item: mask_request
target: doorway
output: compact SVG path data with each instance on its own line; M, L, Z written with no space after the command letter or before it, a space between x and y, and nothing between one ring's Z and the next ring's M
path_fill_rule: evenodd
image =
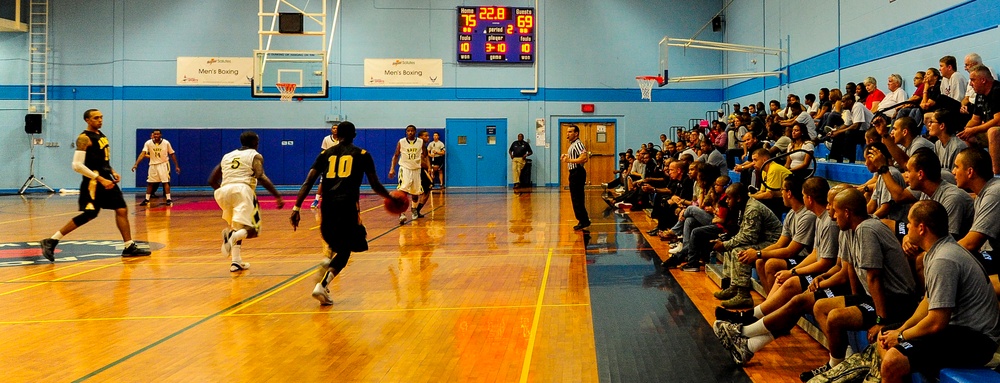
M505 187L509 171L507 151L507 119L446 119L446 162L445 169L448 187Z
M613 172L617 169L616 136L616 120L596 121L571 121L559 120L560 154L565 153L568 144L566 140L566 130L569 125L576 125L580 130L579 138L583 143L588 152L589 160L585 165L587 172L587 185L600 185L611 181L615 178ZM564 164L560 164L561 179L560 186L564 188L568 186L568 173Z

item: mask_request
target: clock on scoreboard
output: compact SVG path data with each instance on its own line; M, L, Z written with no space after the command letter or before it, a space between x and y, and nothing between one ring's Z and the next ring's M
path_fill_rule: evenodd
M535 17L534 8L490 6L479 6L475 7L457 7L458 18L457 59L458 63L533 63L535 58Z

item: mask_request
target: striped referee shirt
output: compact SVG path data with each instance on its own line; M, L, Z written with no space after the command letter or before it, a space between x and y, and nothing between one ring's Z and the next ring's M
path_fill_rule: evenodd
M569 147L567 153L568 159L576 159L582 155L586 150L581 140L577 139ZM571 170L575 169L578 167L583 167L583 164L568 163L568 169Z

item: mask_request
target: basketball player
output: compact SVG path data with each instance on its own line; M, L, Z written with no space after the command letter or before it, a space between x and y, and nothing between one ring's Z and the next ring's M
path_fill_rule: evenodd
M321 264L322 279L314 288L312 295L323 305L333 304L328 285L345 267L352 252L362 252L368 249L366 229L361 221L359 201L362 178L366 176L373 191L384 198L389 198L389 193L379 181L371 154L365 150L353 145L357 130L352 122L344 121L339 126L340 144L323 151L317 158L309 172L297 196L290 219L293 228L297 228L300 221L300 207L312 188L313 184L320 175L324 175L325 179L321 185L324 202L320 208L322 218L320 227L321 235L327 245L327 257Z
M230 272L237 272L249 268L249 263L243 262L241 256L241 246L244 239L257 237L261 229L259 206L255 191L258 182L263 186L275 197L277 208L281 209L285 204L281 196L264 172L262 155L256 151L260 143L258 135L252 131L245 131L240 136L241 148L225 154L220 164L213 171L209 179L209 183L215 191L214 196L223 213L223 219L229 224L222 232L223 236L222 255L231 257Z
M445 189L443 168L445 160L445 144L440 139L440 134L436 132L433 135L433 140L428 145L427 149L429 152L431 169L432 175L431 173L432 185L435 179L439 181L441 189Z
M146 141L140 154L131 170L135 172L140 162L145 158L149 157L149 168L147 178L147 188L145 197L139 206L148 206L151 195L156 189L161 182L163 185L167 206L173 205L170 193L170 169L168 157L174 161L175 166L175 170L179 175L181 171L174 151L169 141L162 138L162 133L158 128L151 133L151 139Z
M408 125L405 130L406 136L398 141L392 158L390 170L388 176L392 180L396 175L395 169L398 163L399 169L399 177L397 189L410 195L411 199L411 219L416 220L418 217L416 206L418 202L418 198L423 192L420 173L421 171L421 159L424 148L422 140L416 136L416 127L413 125ZM405 213L401 213L399 217L399 224L404 224L406 220Z
M103 124L103 115L98 109L88 109L83 116L88 126L77 138L72 166L74 170L83 176L79 196L79 209L82 213L72 219L51 237L40 241L43 256L50 261L54 261L54 250L62 237L97 217L100 209L115 209L117 226L125 243L121 257L148 256L152 253L147 249L139 248L132 239L128 217L128 210L120 188L117 184L120 180L120 175L110 166L110 142L100 130Z
M329 148L338 144L339 140L337 137L337 124L333 124L331 127L331 134L325 137L324 138L321 145L321 152ZM322 178L320 178L316 196L310 207L313 209L317 208L321 200Z
M415 209L416 214L416 218L423 218L424 216L420 211L427 201L429 199L433 183L432 178L433 173L429 152L430 144L434 142L429 141L429 133L425 130L421 130L418 136L420 140L427 144L421 154L421 170L420 174L421 178L421 185L423 192L418 199L418 203Z

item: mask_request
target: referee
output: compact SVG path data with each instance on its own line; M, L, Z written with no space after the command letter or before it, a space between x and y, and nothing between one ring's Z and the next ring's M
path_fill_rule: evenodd
M566 162L569 172L569 187L572 204L575 215L579 222L578 225L574 226L574 230L581 230L590 226L591 223L585 205L585 201L584 186L586 182L586 173L584 165L589 159L588 154L583 144L579 139L579 128L575 125L567 125L566 137L570 144L567 153L561 156L562 162Z

